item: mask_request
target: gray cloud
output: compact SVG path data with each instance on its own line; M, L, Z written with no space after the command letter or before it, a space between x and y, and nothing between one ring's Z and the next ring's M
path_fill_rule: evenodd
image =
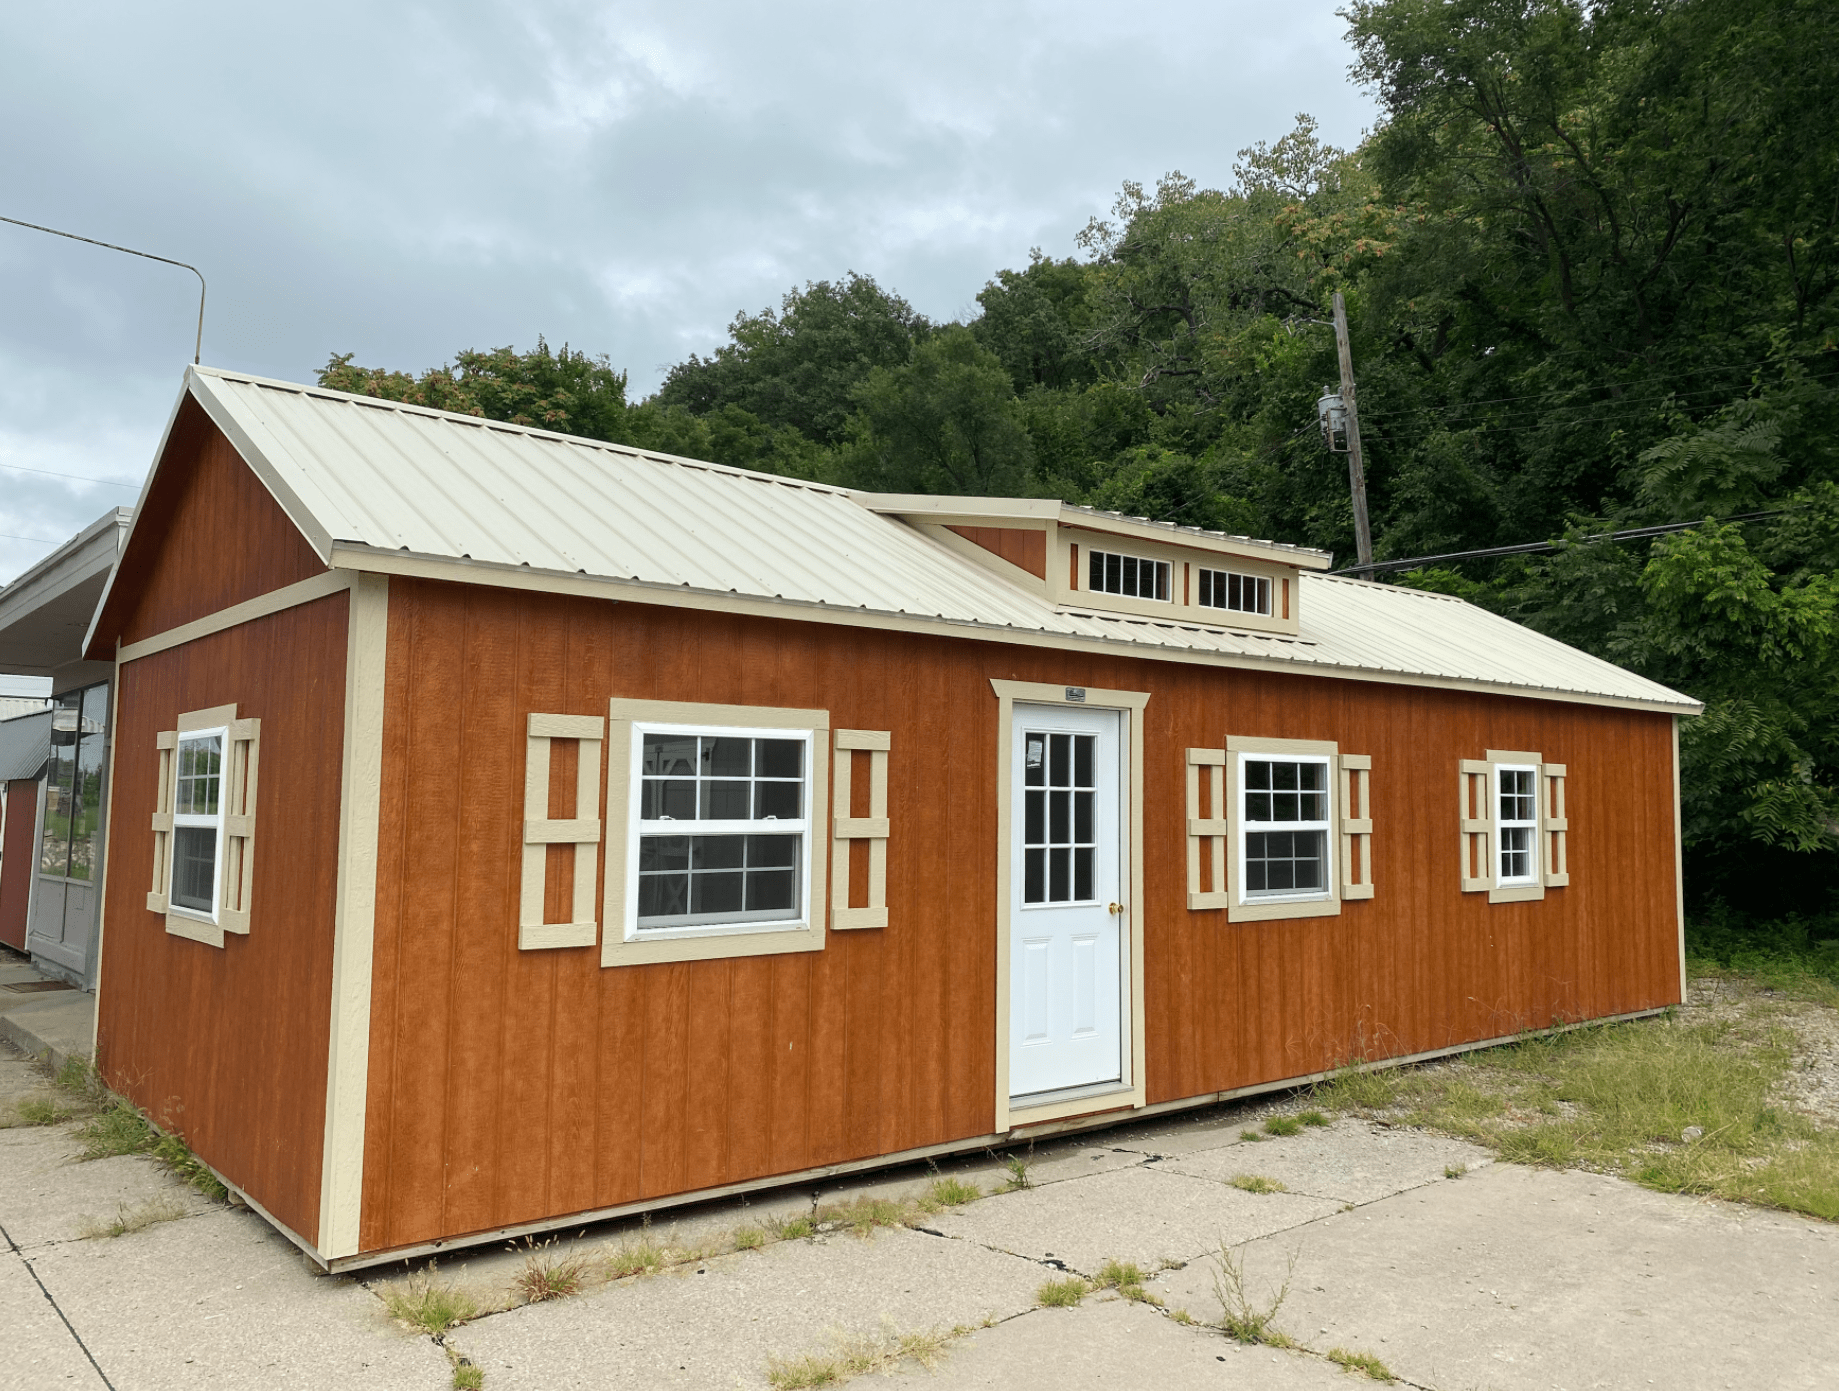
M996 268L1023 264L1032 245L1065 256L1088 216L1105 212L1120 183L1180 169L1210 185L1228 182L1234 152L1311 110L1337 144L1356 140L1373 107L1344 77L1349 56L1331 2L980 5L542 3L321 7L310 13L244 5L50 7L10 18L0 77L0 212L197 263L211 280L205 361L305 381L336 350L369 364L425 369L464 347L570 341L630 369L635 396L654 388L667 364L717 344L734 312L774 303L789 285L854 269L873 275L937 318L964 314ZM139 484L192 347L197 285L187 273L0 225L0 463ZM134 491L0 469L0 533L59 541ZM0 537L0 577L11 577L48 548Z

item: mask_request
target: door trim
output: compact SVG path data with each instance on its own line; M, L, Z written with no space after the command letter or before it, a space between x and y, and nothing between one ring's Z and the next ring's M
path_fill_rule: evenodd
M1145 1106L1144 944L1140 918L1143 904L1143 713L1151 694L992 679L991 684L999 703L997 735L996 926L996 1020L994 1084L994 1132L1002 1134L1020 1126L1096 1111ZM1015 703L1107 709L1123 711L1128 784L1124 804L1127 823L1128 890L1124 926L1127 944L1120 1030L1125 1046L1121 1084L1107 1084L1105 1094L1011 1109L1009 1083L1012 832L1012 754Z

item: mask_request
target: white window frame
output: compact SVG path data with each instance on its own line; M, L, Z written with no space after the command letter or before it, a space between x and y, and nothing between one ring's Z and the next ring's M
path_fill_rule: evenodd
M1273 616L1275 582L1270 577L1197 565L1195 569L1195 607L1209 612L1242 613L1269 618ZM1230 588L1230 580L1238 579L1242 598L1246 584L1252 586L1254 596L1263 600L1263 607L1235 608L1227 604L1209 602L1201 597L1204 591L1224 592Z
M631 726L625 909L622 931L626 943L662 942L714 937L808 930L812 921L814 866L813 812L817 741L815 731L766 727L634 720ZM799 911L791 917L639 928L640 839L646 835L684 835L693 836L784 834L790 831L799 836ZM641 822L642 764L644 738L649 734L663 734L799 741L803 750L802 816L795 821L715 820L680 822L667 819Z
M1115 598L1126 598L1148 603L1174 603L1174 570L1172 561L1092 547L1088 549L1085 567L1087 586L1086 592L1105 595ZM1167 593L1153 594L1146 596L1139 593L1127 593L1090 585L1090 573L1094 562L1114 556L1121 560L1134 560L1140 567L1145 565L1157 567Z
M1536 763L1494 763L1490 784L1493 831L1493 872L1495 884L1502 889L1529 888L1543 884L1540 812L1541 785L1540 766ZM1533 816L1528 819L1509 819L1502 816L1502 773L1524 773L1529 777ZM1504 832L1510 830L1525 830L1527 839L1528 871L1525 875L1508 876L1503 871L1507 850Z
M1236 794L1234 810L1238 824L1234 844L1237 874L1231 877L1236 886L1233 893L1237 906L1247 908L1327 902L1336 898L1334 853L1336 757L1332 754L1263 750L1236 753ZM1256 833L1319 830L1323 837L1323 887L1305 892L1249 891L1245 842L1253 827L1246 814L1246 799L1250 792L1246 785L1246 765L1252 762L1314 763L1323 767L1322 799L1324 815L1319 821L1277 822L1257 821Z
M225 724L178 732L172 767L171 865L177 868L179 830L208 828L214 831L211 908L207 911L179 903L169 873L167 913L217 925L222 903L222 884L225 841L224 818L231 767L230 728ZM178 786L183 774L183 756L185 744L212 737L219 739L219 755L217 812L209 815L179 812Z

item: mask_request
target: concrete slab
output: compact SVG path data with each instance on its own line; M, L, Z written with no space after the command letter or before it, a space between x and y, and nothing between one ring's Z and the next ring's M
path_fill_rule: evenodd
M449 1343L480 1366L492 1391L543 1388L766 1386L767 1359L825 1351L836 1336L872 1334L886 1324L904 1332L967 1324L1028 1310L1050 1270L964 1242L903 1230L883 1230L866 1239L841 1234L722 1257L666 1275L625 1280L573 1299L530 1305L465 1326L449 1336Z
M16 995L0 989L0 1036L32 1057L47 1055L54 1070L61 1067L70 1055L90 1055L94 1036L95 995L75 990L52 991L41 994ZM32 971L34 980L48 979Z
M1839 1226L1651 1191L1601 1176L1496 1165L1457 1181L1439 1183L1329 1218L1307 1229L1255 1242L1245 1249L1247 1275L1255 1291L1282 1279L1289 1251L1301 1253L1279 1327L1321 1350L1337 1344L1376 1353L1398 1374L1420 1384L1517 1390L1627 1386L1812 1388L1839 1385ZM1164 1276L1157 1291L1200 1317L1218 1317L1207 1267L1198 1265Z
M1328 1127L1308 1130L1299 1135L1220 1149L1196 1151L1157 1162L1156 1168L1223 1183L1240 1174L1258 1175L1282 1182L1290 1192L1355 1204L1369 1202L1433 1182L1444 1182L1448 1168L1477 1169L1494 1162L1489 1151L1459 1140L1343 1119Z
M953 1341L931 1372L909 1363L893 1377L898 1384L912 1382L942 1391L1011 1391L1015 1388L1052 1384L1059 1391L1105 1391L1152 1386L1171 1391L1192 1387L1229 1387L1236 1391L1352 1391L1345 1374L1319 1359L1236 1344L1214 1330L1183 1327L1144 1305L1090 1298L1074 1310L1042 1309Z
M1338 1210L1335 1201L1287 1194L1255 1195L1212 1181L1162 1171L1153 1166L1121 1170L987 1199L950 1214L942 1214L929 1225L944 1234L1039 1261L1056 1260L1089 1275L1110 1258L1133 1261L1149 1270L1166 1261L1189 1262L1223 1238L1233 1244L1294 1227Z
M70 1242L44 1248L32 1256L37 1271L118 1391L156 1391L160 1388L298 1388L303 1391L349 1386L407 1391L432 1391L450 1386L451 1371L445 1356L428 1338L408 1335L388 1322L376 1297L353 1280L312 1275L299 1252L251 1213L223 1209L114 1240Z
M23 1258L0 1243L0 1328L4 1328L4 1369L6 1385L16 1391L67 1391L73 1388L99 1388L103 1385L84 1353L32 1277Z
M20 1247L30 1252L45 1245L80 1239L86 1223L113 1219L122 1209L135 1210L157 1200L194 1215L217 1206L174 1178L152 1160L139 1156L122 1156L87 1162L78 1160L81 1147L71 1126L21 1128L0 1132L0 1220Z
M1193 1117L1131 1127L1104 1138L1115 1147L1148 1156L1170 1157L1245 1144L1240 1137L1244 1130L1257 1128L1257 1118L1235 1109L1223 1114L1219 1107L1210 1109Z

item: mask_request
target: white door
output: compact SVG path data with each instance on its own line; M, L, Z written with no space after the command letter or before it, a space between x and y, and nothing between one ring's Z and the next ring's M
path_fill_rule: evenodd
M1017 705L1014 711L1011 804L1011 921L1009 1090L1017 1098L1122 1080L1123 893L1121 711Z

